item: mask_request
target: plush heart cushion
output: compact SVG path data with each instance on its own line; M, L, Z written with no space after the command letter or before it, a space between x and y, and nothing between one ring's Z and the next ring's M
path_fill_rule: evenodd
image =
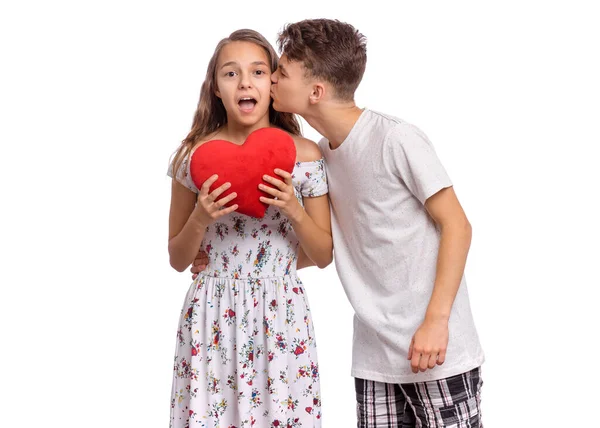
M219 199L226 196L233 192L237 192L237 197L226 206L238 204L237 212L250 216L259 218L263 218L268 205L259 200L260 196L273 197L257 188L260 183L271 186L261 178L266 174L277 178L281 178L274 173L274 169L278 168L292 173L296 157L296 148L292 137L282 130L275 128L261 128L251 133L242 146L225 140L211 140L203 144L195 150L192 156L190 166L191 178L199 190L204 182L214 174L219 176L218 180L211 186L209 193L226 182L231 182L231 187L217 198Z

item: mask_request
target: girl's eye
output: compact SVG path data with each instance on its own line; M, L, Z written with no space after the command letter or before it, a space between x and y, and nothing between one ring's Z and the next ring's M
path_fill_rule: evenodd
M257 70L256 73L257 75L261 75L266 73L265 72L261 70Z
M230 77L234 77L235 76L235 72L234 71L230 71L226 73L226 76Z

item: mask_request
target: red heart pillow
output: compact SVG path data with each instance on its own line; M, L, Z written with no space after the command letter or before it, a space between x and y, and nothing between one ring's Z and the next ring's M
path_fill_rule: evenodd
M219 178L210 188L209 193L226 182L231 182L231 188L221 194L219 199L233 192L237 192L237 197L226 206L238 204L237 212L250 216L259 218L263 218L268 205L259 200L260 196L273 197L258 189L260 183L271 186L261 178L266 174L279 178L273 171L278 168L292 173L296 157L296 150L293 138L285 132L276 128L261 128L251 133L241 146L225 140L211 140L203 144L194 151L190 164L191 178L199 190L204 182L214 174L218 174Z

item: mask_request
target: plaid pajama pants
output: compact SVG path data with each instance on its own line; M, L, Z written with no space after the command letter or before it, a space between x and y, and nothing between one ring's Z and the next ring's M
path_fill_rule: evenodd
M419 428L423 427L436 428L482 428L480 409L480 392L483 382L481 378L481 369L477 368L467 372L444 379L412 384L392 384L355 378L355 383L357 402L357 410L358 428Z

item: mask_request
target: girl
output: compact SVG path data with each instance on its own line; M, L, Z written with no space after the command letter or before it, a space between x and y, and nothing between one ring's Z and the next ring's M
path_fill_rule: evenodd
M200 248L208 254L208 266L193 282L186 296L180 319L174 369L171 410L171 427L320 427L321 405L316 346L306 291L296 274L298 258L309 258L321 268L332 261L332 241L324 162L316 144L299 136L299 124L293 115L274 112L270 95L271 75L277 68L278 57L267 40L255 31L238 30L218 44L209 64L191 131L176 153L168 173L173 179L169 226L169 252L171 265L181 273L189 266ZM278 170L264 179L276 188L263 188L271 197L260 199L269 206L262 220L236 213L237 205L223 208L228 202L235 202L236 192L217 201L219 195L229 188L229 182L209 193L208 189L218 179L214 175L198 189L191 180L188 160L195 149L210 139L222 139L241 145L251 132L264 127L278 127L293 136L296 145L297 157L293 174Z

